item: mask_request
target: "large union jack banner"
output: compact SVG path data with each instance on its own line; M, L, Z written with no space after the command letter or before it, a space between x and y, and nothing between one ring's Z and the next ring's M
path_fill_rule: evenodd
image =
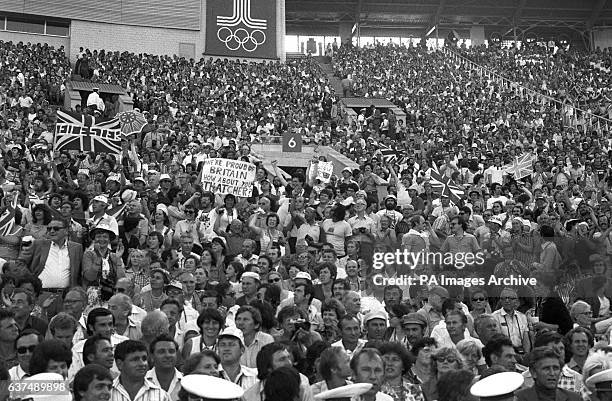
M116 118L105 121L98 121L92 116L58 110L57 113L58 120L55 133L54 146L54 151L69 150L76 150L89 152L119 154L121 153L121 146L122 134L120 130L121 122Z
M514 179L518 180L531 175L533 172L533 163L536 157L530 153L525 153L520 156L515 157L512 164L504 166L504 171L509 174L514 174Z
M430 183L433 189L440 192L441 196L445 196L449 198L455 205L459 205L461 200L465 193L465 191L451 181L451 179L447 177L440 173L438 168L434 161L433 166L427 171L430 177Z
M15 210L17 206L18 201L18 197L16 195L12 201L10 206L5 207L4 210L0 216L0 235L3 236L13 235L14 234L13 230L15 226Z

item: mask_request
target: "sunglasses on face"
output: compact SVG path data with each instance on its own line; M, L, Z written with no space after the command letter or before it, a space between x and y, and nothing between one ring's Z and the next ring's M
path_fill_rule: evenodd
M479 297L471 299L475 302L481 302L486 300L486 298L482 297Z
M20 354L33 353L33 352L36 347L36 345L30 345L32 346L27 346L17 347L17 353Z
M442 363L453 363L457 362L457 359L454 357L450 356L448 357L441 357L435 358L436 361Z
M48 226L47 229L47 231L59 231L65 228L66 227L52 226Z

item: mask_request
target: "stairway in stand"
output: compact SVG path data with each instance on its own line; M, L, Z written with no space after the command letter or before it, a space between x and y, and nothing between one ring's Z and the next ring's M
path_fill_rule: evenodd
M324 56L317 56L312 58L318 63L322 70L326 75L332 88L334 89L336 94L342 95L342 86L341 79L335 76L333 68L331 62L331 58Z

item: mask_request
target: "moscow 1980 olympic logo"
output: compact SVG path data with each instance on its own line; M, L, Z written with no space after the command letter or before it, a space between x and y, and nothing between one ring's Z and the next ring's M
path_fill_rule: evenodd
M217 16L217 23L218 28L217 33L217 38L231 51L236 51L242 48L244 51L253 52L266 41L267 37L264 31L267 30L267 20L263 19L255 19L251 17L251 0L233 0L233 14L231 17ZM237 26L243 24L246 28Z

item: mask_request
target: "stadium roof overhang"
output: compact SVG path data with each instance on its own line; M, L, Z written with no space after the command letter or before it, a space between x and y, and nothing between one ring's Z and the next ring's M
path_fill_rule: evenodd
M442 30L468 31L473 25L483 25L487 32L497 31L504 35L516 28L519 36L531 30L538 32L550 30L561 31L572 31L583 34L600 26L612 26L612 0L324 0L312 0L306 1L286 0L286 21L288 34L299 34L308 30L311 35L315 32L331 35L331 31L336 30L336 36L339 23L359 24L360 28L393 32L405 32L407 36L421 37L435 25Z

